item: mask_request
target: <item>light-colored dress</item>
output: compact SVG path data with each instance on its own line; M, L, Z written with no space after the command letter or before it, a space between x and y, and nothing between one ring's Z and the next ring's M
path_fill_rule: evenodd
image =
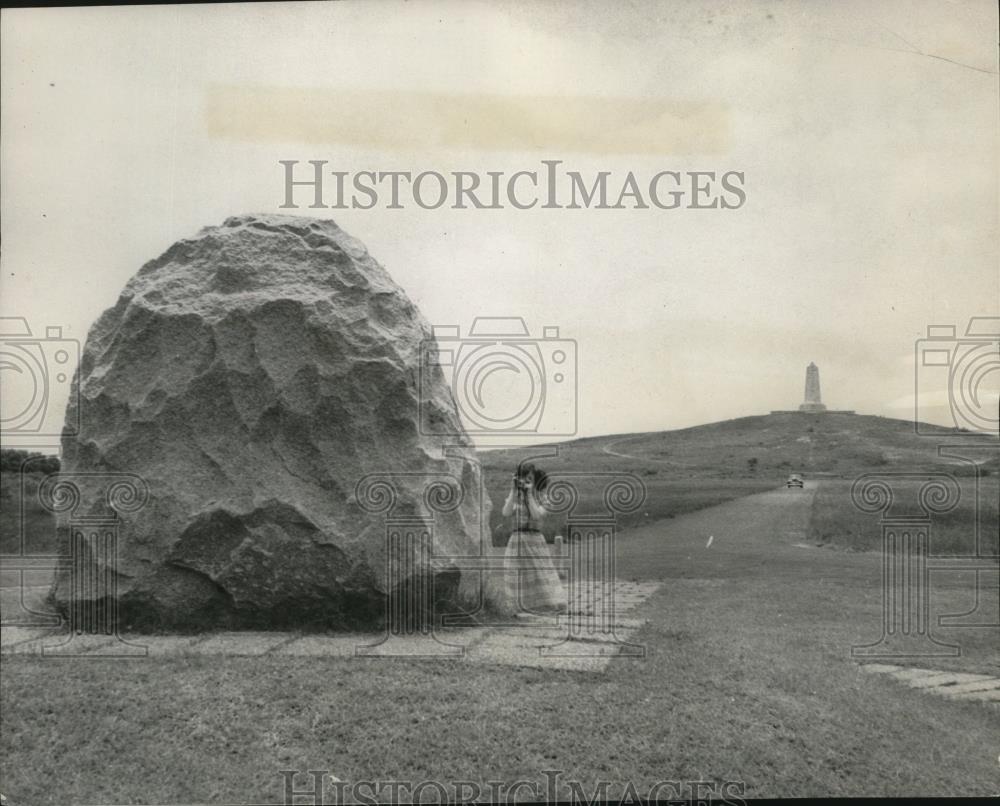
M510 607L515 612L529 611L534 612L556 611L565 609L567 602L565 590L552 561L549 547L539 527L539 522L545 514L544 507L533 492L528 494L526 506L524 502L525 496L509 496L503 508L503 514L514 519L514 529L507 543L505 554L505 571L506 593Z

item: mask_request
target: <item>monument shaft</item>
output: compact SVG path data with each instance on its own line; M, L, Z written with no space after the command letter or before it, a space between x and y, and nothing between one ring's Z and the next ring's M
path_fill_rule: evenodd
M811 361L806 370L804 401L800 406L799 410L805 412L821 412L826 410L825 406L822 402L818 367Z

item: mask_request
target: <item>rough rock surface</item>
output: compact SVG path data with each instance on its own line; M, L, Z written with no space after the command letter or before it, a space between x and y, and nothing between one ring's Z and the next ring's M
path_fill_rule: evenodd
M386 572L386 515L360 507L355 487L366 474L390 474L399 494L392 516L426 514L426 480L442 473L461 481L465 495L457 508L435 516L433 542L436 602L473 604L479 597L479 574L458 572L446 558L480 553L481 523L489 523L489 499L480 499L480 473L471 444L461 429L451 392L437 368L420 384L420 345L432 332L421 314L362 244L331 222L285 215L236 216L175 244L140 270L90 331L75 382L79 389L81 434L63 436L63 479L93 473L135 473L149 486L149 500L136 511L121 515L117 562L103 559L91 535L90 567L113 568L120 623L131 629L180 629L210 627L360 627L381 623L387 598L426 583L421 564L402 558L394 575ZM52 595L60 607L101 593L74 593L68 571L57 576ZM456 437L423 436L419 428L419 405L450 427ZM91 491L71 515L107 513L99 493ZM59 517L64 536L71 514ZM446 458L443 446L458 446Z

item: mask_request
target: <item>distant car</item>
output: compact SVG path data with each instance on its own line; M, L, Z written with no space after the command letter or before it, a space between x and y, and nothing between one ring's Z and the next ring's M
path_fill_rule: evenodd
M786 482L786 488L797 488L801 489L804 488L804 483L802 477L796 474L792 474Z

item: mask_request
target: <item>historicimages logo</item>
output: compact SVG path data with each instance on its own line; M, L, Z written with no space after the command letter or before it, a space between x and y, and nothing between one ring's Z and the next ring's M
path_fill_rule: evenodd
M320 804L366 803L471 803L560 802L573 804L667 802L680 806L684 804L743 806L745 802L745 781L700 780L694 781L664 780L647 785L601 779L585 782L563 778L563 770L541 770L542 780L521 779L512 781L362 780L345 782L329 771L320 769L300 770L281 769L284 806L315 806Z

